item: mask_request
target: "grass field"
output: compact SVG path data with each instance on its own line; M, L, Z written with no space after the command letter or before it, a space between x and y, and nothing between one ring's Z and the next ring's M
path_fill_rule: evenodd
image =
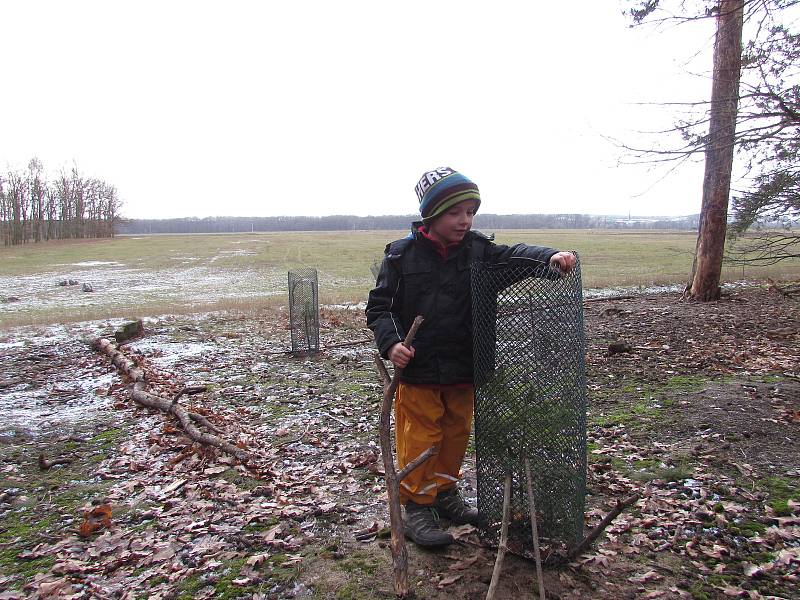
M314 267L319 271L320 301L324 304L362 301L373 283L370 265L381 257L386 242L403 237L405 231L350 232L302 232L201 235L132 236L106 240L52 242L0 248L0 326L176 312L182 313L220 308L250 309L287 303L287 270L299 267ZM498 230L496 242L510 244L522 242L579 251L585 289L683 284L688 276L696 234L683 232L585 230ZM724 281L800 278L800 261L763 268L725 267ZM65 278L92 285L94 292L82 292L81 285L61 286L56 284ZM9 296L19 299L8 303Z

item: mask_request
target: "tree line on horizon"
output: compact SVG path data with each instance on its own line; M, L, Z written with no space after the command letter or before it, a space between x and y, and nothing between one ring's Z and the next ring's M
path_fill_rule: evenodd
M37 158L32 158L25 170L9 169L5 175L0 174L0 235L5 246L56 239L106 238L115 236L115 227L118 222L121 204L116 187L102 180L84 175L75 166L68 172L62 171L51 181L45 177L42 162Z
M117 234L128 235L186 233L230 233L296 231L398 230L407 230L412 222L419 219L419 215L393 215L373 216L331 215L326 216L228 217L149 219L121 219L116 228ZM605 215L567 214L527 214L501 215L480 213L475 216L474 228L487 230L504 229L664 229L692 230L698 227L698 215L675 217L639 217L633 218Z

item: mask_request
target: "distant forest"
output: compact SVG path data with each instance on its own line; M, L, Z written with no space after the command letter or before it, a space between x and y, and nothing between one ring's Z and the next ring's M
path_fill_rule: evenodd
M321 217L299 216L261 217L223 217L156 219L120 219L115 228L117 234L224 233L251 232L300 231L389 230L403 230L409 228L411 222L419 219L419 215L364 216L334 215ZM699 215L680 217L643 217L605 216L574 214L550 214L500 215L479 213L475 218L474 228L487 230L508 229L660 229L697 230Z

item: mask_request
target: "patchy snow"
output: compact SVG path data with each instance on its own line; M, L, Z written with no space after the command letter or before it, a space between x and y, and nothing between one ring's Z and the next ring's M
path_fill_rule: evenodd
M263 270L253 266L221 269L210 265L178 266L154 272L118 264L109 264L74 270L74 266L53 266L53 270L33 275L0 276L0 288L4 295L18 297L20 301L0 306L0 320L3 314L41 314L50 311L67 311L82 307L111 308L122 306L174 303L181 306L227 300L239 300L287 294L285 271ZM67 278L91 284L95 292L82 292L82 285L58 286L57 282ZM195 259L187 256L185 265Z
M216 345L193 342L175 342L159 340L157 335L155 338L147 338L129 343L126 347L148 357L150 362L162 368L170 367L180 362L202 357L206 360L215 353Z
M320 308L331 310L345 310L364 311L366 308L366 301L355 303L348 303L336 304L322 305Z
M72 266L79 266L83 267L86 266L90 267L94 266L115 265L121 265L121 263L114 261L82 261L84 262L71 263Z

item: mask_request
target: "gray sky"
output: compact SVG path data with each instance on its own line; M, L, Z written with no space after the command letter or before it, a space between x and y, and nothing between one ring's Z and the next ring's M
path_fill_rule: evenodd
M22 168L37 155L51 175L76 163L82 172L118 186L125 216L147 218L222 215L406 214L418 210L413 186L424 171L448 165L472 178L481 187L482 211L501 214L555 212L679 215L699 212L703 164L690 165L658 182L663 172L617 164L622 154L607 137L639 143L637 131L665 129L673 122L671 108L636 106L641 102L698 100L709 96L713 21L661 31L630 29L617 0L569 2L475 1L398 2L297 0L292 2L86 2L7 0L0 4L3 92L0 96L0 169Z

